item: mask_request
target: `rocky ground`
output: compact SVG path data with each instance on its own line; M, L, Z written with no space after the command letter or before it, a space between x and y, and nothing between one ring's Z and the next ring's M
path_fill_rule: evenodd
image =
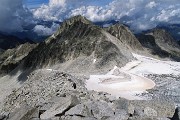
M173 101L178 105L180 105L180 75L166 74L162 75L154 74L148 74L150 75L145 75L149 78L155 81L156 85L154 89L149 90L149 95L153 97L153 98L157 98L169 100Z
M4 120L8 119L9 120L165 120L174 116L175 111L175 107L174 103L166 100L160 99L153 99L148 101L144 101L128 100L121 98L116 98L107 93L102 92L88 91L85 87L84 81L86 78L79 77L74 77L66 73L50 70L45 69L41 69L33 72L23 86L16 90L14 90L12 94L6 98L1 114L1 118L0 119ZM178 115L177 111L176 118Z

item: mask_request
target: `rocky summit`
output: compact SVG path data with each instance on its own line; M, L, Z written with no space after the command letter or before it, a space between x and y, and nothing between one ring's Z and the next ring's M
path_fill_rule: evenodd
M105 28L96 25L82 16L75 16L63 22L55 33L43 42L36 44L25 43L12 49L4 50L0 50L0 120L179 120L180 116L179 112L180 102L180 96L179 92L180 84L180 63L174 60L179 60L180 48L170 34L163 30L154 30L148 33L142 33L136 36L124 25L119 23Z
M61 64L62 68L66 71L75 72L82 72L82 73L86 72L88 73L94 71L102 71L108 68L112 68L116 65L118 66L122 66L129 62L133 57L128 47L124 44L117 38L113 36L101 28L97 26L92 24L89 20L81 16L77 16L72 18L65 21L60 27L56 33L49 38L44 42L38 45L27 57L24 62L25 67L30 68L28 67L40 68Z

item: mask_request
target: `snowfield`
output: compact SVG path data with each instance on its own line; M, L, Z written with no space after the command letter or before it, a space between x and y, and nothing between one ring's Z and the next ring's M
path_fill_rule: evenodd
M167 61L163 61L148 57L140 55L134 54L133 52L133 56L138 60L127 63L124 67L120 68L119 69L116 65L111 71L104 75L90 75L90 79L86 81L86 86L88 90L94 90L100 92L105 92L109 93L114 96L118 97L122 97L131 100L138 100L147 99L149 98L145 97L139 95L137 95L148 91L145 90L151 89L155 87L155 82L150 79L144 77L143 75L146 74L173 74L177 75L180 74L180 64L179 62Z

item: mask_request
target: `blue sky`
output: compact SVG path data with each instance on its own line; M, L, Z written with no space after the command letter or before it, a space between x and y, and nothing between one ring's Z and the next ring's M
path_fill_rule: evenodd
M24 4L29 8L35 8L39 7L43 4L48 4L49 0L24 0Z
M24 3L28 8L32 9L33 8L37 8L41 6L42 4L46 4L46 6L49 2L49 0L24 0ZM88 3L91 5L103 6L108 4L113 0L92 0L88 1L90 0L84 0L89 2Z

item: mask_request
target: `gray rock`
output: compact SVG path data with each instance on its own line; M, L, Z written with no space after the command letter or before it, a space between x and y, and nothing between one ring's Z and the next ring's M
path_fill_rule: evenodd
M127 120L159 120L156 118L152 118L146 117L134 116L136 117L132 117Z
M170 120L172 119L166 118L157 118L157 120Z
M70 96L66 97L61 97L59 98L59 102L55 103L50 109L46 111L42 114L40 116L41 119L48 119L54 117L55 115L59 115L63 114L69 109L72 107L73 107L78 104L79 104L79 102L77 98L78 97L73 96Z
M88 117L76 116L66 116L66 117L62 119L64 120L97 120L97 119L92 117Z
M115 113L115 115L107 119L108 120L128 120L129 116L127 112L124 110L116 110Z
M149 117L157 117L157 111L149 107L146 107L144 110L144 114Z
M7 116L1 115L0 116L0 120L4 120L6 117Z
M21 106L18 110L17 108L12 114L11 112L8 118L8 120L28 120L34 118L38 118L39 116L39 112L37 108L32 108L26 105Z
M103 101L90 101L85 103L84 103L87 107L93 116L98 119L108 118L114 115L114 112L110 107L107 102Z
M173 102L161 100L152 100L144 101L146 100L140 101L135 101L137 100L131 101L129 101L124 99L120 99L113 102L115 106L112 106L116 109L123 109L127 111L129 113L127 114L134 115L143 117L147 116L148 117L156 117L163 118L170 117L170 118L174 115L175 109L174 109L175 107Z
M164 118L168 117L172 118L174 114L175 110L175 108L174 110L175 106L173 102L161 100L152 100L148 101L130 101L129 104L130 106L134 106L135 110L137 108L142 110L145 115L145 116L150 117L157 117L162 118L166 117Z
M88 107L83 104L78 104L80 105L77 105L69 110L69 111L66 112L65 115L74 115L86 117L84 116L88 117L86 116L91 116L91 114L88 108L86 108Z
M116 109L125 109L123 110L127 111L128 114L134 114L134 110L135 110L134 106L131 104L129 103L131 102L125 99L120 98L120 99L114 101L113 104L114 102L113 108Z

